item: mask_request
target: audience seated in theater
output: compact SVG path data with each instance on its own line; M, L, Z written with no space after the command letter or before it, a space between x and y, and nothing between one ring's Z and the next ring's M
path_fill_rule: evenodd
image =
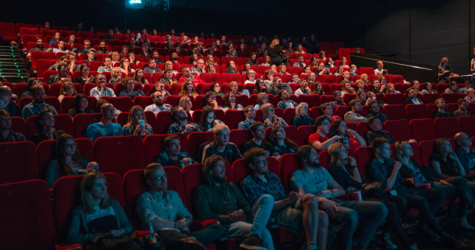
M396 90L394 84L390 83L389 82L386 86L386 90L385 93L388 94L399 94L400 92Z
M315 82L312 88L312 94L316 94L322 96L320 95L325 95L325 92L323 91L323 87L322 83L318 81L319 82ZM312 74L314 74L313 72Z
M368 79L368 75L365 73L360 76L360 80L362 80L364 84L372 84Z
M132 77L137 83L142 83L140 84L144 85L149 83L147 79L144 76L144 71L140 68L138 68L134 73Z
M475 101L475 90L472 88L468 89L467 88L466 95L468 95L464 98L467 102L468 103L474 103Z
M361 177L355 159L349 156L347 151L342 143L335 143L330 146L328 150L331 160L328 167L330 173L336 182L340 184L347 193L352 193L357 190L362 190L364 185L369 184L368 181ZM400 215L404 212L405 206L405 200L400 196L391 196L386 194L381 197L369 196L368 194L364 194L362 198L365 200L376 201L382 202L388 209L388 214L386 222L382 229L378 242L387 249L395 249L398 247L391 242L390 235L392 229L405 249L417 250L415 243L411 244L400 223L401 220Z
M244 109L244 114L246 118L246 119L238 124L238 129L250 129L250 126L254 123L254 119L256 115L256 113L254 107L251 105L250 105L245 108Z
M89 94L99 100L100 98L104 96L109 97L116 97L116 95L113 89L106 87L106 76L100 73L96 75L96 82L98 85L98 86L91 89Z
M471 116L470 112L467 111L467 101L464 99L459 99L457 103L458 104L458 108L454 113L454 115L456 118L461 117L467 117Z
M91 45L91 41L89 39L85 39L83 43L84 49L80 49L79 48L78 53L87 53L91 50L93 50L92 46ZM94 52L96 52L95 49Z
M41 37L37 37L35 40L35 45L36 45L35 47L30 49L30 51L28 51L27 58L31 58L31 53L34 51L46 51L46 48L44 48L43 43L43 39Z
M380 112L380 108L379 104L377 100L371 100L368 104L369 114L365 117L369 119L369 118L374 116L379 117L382 123L390 119L386 115Z
M224 97L224 104L223 111L232 110L243 110L243 108L241 104L236 103L236 94L232 93L234 92L228 92Z
M426 82L424 86L424 88L421 92L421 94L433 94L438 93L436 89L434 89L433 85L431 83L427 82Z
M374 73L374 75L377 75L377 73L383 73L383 69L384 65L382 61L380 59L376 64L377 68L375 68Z
M111 79L108 81L113 85L120 84L122 83L122 79L121 75L122 75L120 67L114 67L111 73Z
M60 40L58 44L58 48L50 48L46 51L53 51L56 55L59 52L65 53L69 52L69 51L66 46L64 41Z
M144 140L145 136L153 134L153 132L152 127L148 124L145 116L144 111L141 106L135 105L129 111L127 123L122 128L124 136L131 135L136 135L141 136ZM142 120L143 120L144 125L140 125Z
M112 71L114 68L114 66L110 57L104 57L103 60L104 66L100 66L97 70L98 73L108 72L112 72Z
M114 66L115 64L116 63L120 63L120 55L118 51L113 51L111 55L112 63Z
M339 140L342 139L339 135L335 135L331 138L327 138L330 132L330 123L326 115L323 115L315 119L315 121L316 133L313 134L309 136L308 141L309 145L310 145L316 150L319 152L327 149L330 145Z
M350 82L343 81L341 82L342 86L341 91L343 97L346 94L354 94L356 93L353 87L352 88Z
M129 45L128 47L125 43L123 46L122 44L120 55L124 57L128 57L127 56L129 53Z
M180 90L178 95L181 96L191 96L194 98L199 95L196 91L195 87L191 81L185 80L181 85ZM219 87L219 82L218 85Z
M279 178L275 174L270 172L267 166L266 151L259 148L253 148L245 154L245 163L251 169L252 174L246 177L241 183L241 189L244 196L251 205L255 206L261 201L263 196L271 198L274 203L271 216L277 219L277 223L293 233L297 234L305 232L306 238L307 249L317 249L317 244L319 249L325 249L326 245L328 224L328 216L322 211L318 211L318 202L316 196L312 194L305 194L295 189L287 195Z
M155 83L155 92L159 92L163 94L162 95L164 99L169 96L172 95L166 89L166 83L162 82L161 79ZM154 91L149 95L152 96L153 96Z
M380 81L378 79L374 79L372 82L372 85L373 87L371 91L372 92L376 94L381 93L383 93L385 89L386 85L382 85Z
M38 132L33 135L32 141L37 145L42 141L47 140L53 140L58 139L60 135L61 135L65 132L64 131L55 129L54 126L55 119L51 109L47 108L45 109L44 109L38 113Z
M185 166L196 163L187 152L181 151L181 146L179 137L176 135L170 135L165 138L163 144L164 144L165 150L159 154L155 160L156 163L160 163L163 166L175 166L181 169Z
M438 98L435 102L435 106L437 107L438 111L434 114L433 118L450 117L454 117L454 114L450 112L446 111L446 103L444 99L442 98Z
M267 156L275 156L274 148L273 148L272 144L266 141L265 140L265 131L264 124L258 121L253 123L250 127L250 131L254 138L250 140L241 145L240 150L241 153L244 154L253 148L260 148L266 151L267 153L266 157Z
M382 128L383 124L380 117L376 116L373 116L368 119L368 131L363 136L365 139L368 145L371 145L374 140L378 138L384 138L389 141L390 144L394 144L396 142L392 135L387 131L383 131ZM412 143L417 143L415 139L410 139L409 142Z
M148 54L149 56L149 49L148 45L144 42L141 46L142 53L138 54L141 55L145 58Z
M191 115L192 115L194 111L190 109L192 108L192 102L189 96L184 96L180 98L178 105L178 107L180 107L182 108Z
M445 89L444 93L459 93L459 88L457 82L453 81L452 81L447 89Z
M89 75L90 71L90 67L86 64L85 63L81 64L79 69L81 73L79 77L76 78L74 82L76 83L80 83L83 87L86 83L95 83L95 80L94 75Z
M278 95L279 91L283 90L281 89L286 89L289 95L293 94L293 93L290 87L287 83L283 83L282 80L282 78L278 77L274 77L272 82L269 87L268 85L267 88L267 93L274 95Z
M242 95L243 93L239 91L239 86L237 82L235 81L231 81L229 85L229 91L230 93L234 93L236 95Z
M25 136L20 133L12 131L11 128L12 125L11 121L10 114L9 112L2 109L0 109L0 143L9 142L15 142L26 141L26 140Z
M453 249L461 249L465 248L465 243L454 238L447 234L437 221L435 217L435 212L438 211L445 199L446 195L443 191L436 189L414 188L411 179L402 178L400 171L402 164L398 161L394 161L391 156L390 142L384 138L378 138L372 142L371 146L375 156L375 159L368 163L366 167L367 171L367 176L370 181L387 182L387 188L395 190L398 196L401 196L407 200L407 206L418 209L420 222L415 230L416 235L434 240L442 239L442 243ZM412 183L412 187L406 187L405 185L411 186Z
M405 100L405 105L412 104L417 104L424 105L424 104L421 99L417 98L417 91L411 88L410 88L405 92L407 92L407 96Z
M163 63L165 63L159 59L160 56L158 51L157 50L153 50L152 53L152 55L151 59L153 59L156 65L157 66ZM150 67L151 67L150 65L150 61L148 62L149 66ZM156 72L158 72L157 70ZM161 71L160 72L161 74Z
M298 96L302 94L304 95L308 95L312 94L312 90L309 88L308 83L306 78L301 78L299 82L300 88L295 91L295 96Z
M81 185L81 205L77 207L72 211L71 220L68 232L67 241L70 244L81 244L86 246L89 241L98 236L103 235L110 235L109 237L119 238L123 235L127 235L133 232L133 226L125 214L119 202L108 195L106 177L100 173L92 173L84 176ZM126 245L132 250L142 249L135 242L131 241L131 243Z
M345 121L338 119L333 122L330 126L329 134L328 136L329 138L333 138L334 136L338 136L341 138L340 141L345 147L346 148L352 150L353 152L359 147L365 147L366 145L364 138L355 131L347 128L347 125Z
M462 94L466 93L467 90L471 88L472 88L472 82L470 80L466 80L465 85L465 87L461 88L460 88L458 93L464 93Z
M448 59L447 57L443 57L441 60L441 61L438 66L438 83L448 83L460 77L458 74L453 73L452 69L448 66Z
M0 89L0 110L4 110L8 112L9 113L11 117L20 117L22 116L20 107L12 97L13 97L12 91L11 91L10 87L6 86L1 86Z
M60 94L58 98L59 102L63 102L62 101L65 96L73 97L77 96L77 91L72 82L66 81L68 82L64 82L60 90Z
M254 108L256 111L260 109L261 109L261 107L265 104L270 103L268 102L268 98L267 94L263 93L259 93L256 101L256 106L255 104Z
M75 99L73 106L68 112L69 116L70 115L73 119L75 115L83 113L93 113L88 107L89 104L87 96L83 94L78 94Z
M272 127L278 125L284 126L288 126L288 124L281 118L276 115L275 116L275 111L273 105L269 103L268 103L261 106L262 112L262 120L265 126L265 128Z
M229 60L231 61L228 61L226 68L226 73L240 73L240 72L235 63L233 60Z
M338 119L343 119L337 115L334 115L333 113L333 109L330 103L324 103L319 106L321 111L322 112L324 116L326 116L330 124L334 122L334 121Z
M198 216L203 220L218 220L223 227L225 234L236 240L241 241L240 248L247 249L265 249L274 250L272 237L266 226L268 223L274 204L274 200L268 195L263 195L252 208L242 195L238 187L231 182L226 182L226 172L225 159L218 155L213 155L208 158L203 165L201 178L203 183L196 188L193 194L193 202Z
M463 166L457 155L452 149L451 143L445 138L440 138L435 140L432 154L429 159L430 165L432 168L440 178L447 178L467 175L471 172L470 162L467 166ZM468 183L472 189L472 191L475 191L475 182L470 181ZM469 144L467 142L459 142L465 145ZM466 170L470 170L467 174ZM457 138L461 141L462 138Z
M145 93L140 89L135 89L134 90L136 81L131 77L127 77L122 80L122 82L123 88L120 93L119 96L128 96L133 100L135 97L140 96L145 96Z
M298 57L298 61L296 62L294 62L293 67L305 67L306 65L304 61L304 57L303 55L299 55Z
M198 76L202 73L206 73L204 61L203 59L198 59L196 65L190 69L190 73L197 73L198 75Z
M253 90L252 89L252 94L267 93L267 87L265 81L261 79L257 79L255 82L255 86Z
M261 65L260 63L260 66L265 66L269 67L270 65L271 60L270 56L266 55L265 57L264 55L264 61Z
M335 67L333 59L330 57L328 57L325 65L326 68Z
M364 80L358 79L360 80L357 80L355 84L356 84L356 87L355 91L357 92L362 91L360 92L366 93L369 91L365 89L365 85L363 81Z
M325 66L323 62L320 62L317 69L313 72L317 75L331 75L331 74L330 70L326 67Z
M201 230L191 233L190 228L193 218L191 214L184 205L178 193L172 190L168 190L168 180L167 175L162 165L158 163L150 163L144 171L145 181L150 190L141 195L137 202L136 210L142 223L144 229L148 229L148 225L154 229L159 236L162 242L167 249L177 249L181 250L190 249L206 249L206 245L221 237L224 231L223 227L219 224L214 224Z
M338 106L348 106L341 100L343 100L341 91L337 91L339 90L333 92L333 97L335 101L333 101L329 102L329 103L334 110L335 108L335 111Z
M153 112L155 116L160 112L163 111L171 111L173 107L170 104L164 103L165 98L164 98L162 93L158 91L157 91L152 94L152 101L155 103L147 106L146 105L145 111L149 111Z
M342 75L342 82L341 80L340 84L347 83L353 83L353 80L352 82L350 78L350 74L349 72L345 70Z
M224 93L221 92L221 87L219 82L216 82L210 87L212 92L216 95L218 95L222 97L224 97Z
M255 79L256 73L255 71L251 69L252 70L247 71L247 80L243 83L246 84L255 84L256 82L256 77Z
M103 103L101 106L102 121L95 123L89 125L85 134L85 136L93 142L98 138L106 136L107 137L120 136L124 135L120 124L111 122L115 119L115 109L113 105L109 103Z
M128 58L122 58L120 61L120 66L121 72L125 73L127 75L131 72L135 72L135 68L134 70L130 65L130 59Z
M67 65L63 63L60 63L57 70L58 74L52 75L50 76L48 80L48 84L50 85L53 83L65 81L72 81L71 76L66 73L68 72Z
M111 54L111 52L109 51L107 51L106 42L104 40L100 40L102 41L99 41L99 49L97 51L98 54Z
M195 123L188 122L187 117L187 112L181 107L177 106L172 108L171 117L173 118L174 122L169 128L168 130L168 134L181 133L187 135L195 131L201 131L200 126L199 126Z
M235 144L229 141L229 134L230 130L224 123L220 123L213 127L214 140L205 146L203 150L202 158L201 162L204 163L206 159L214 155L222 156L224 160L232 164L235 160L243 158L239 150Z
M287 108L295 108L299 105L296 102L290 99L290 96L286 89L281 89L278 94L281 100L277 105L277 108L284 110Z
M356 124L360 122L367 122L367 118L362 116L360 113L361 111L361 102L357 100L353 100L349 102L349 108L351 110L344 114L344 119L346 123L354 123Z
M35 78L29 78L28 81L28 90L23 92L21 95L21 98L28 97L32 97L32 87L36 85L40 85L41 83L39 79Z
M202 110L202 112L198 126L199 124L201 131L211 131L214 127L214 126L223 122L217 119L215 119L215 115L214 110L211 106L204 106Z
M258 66L259 64L257 58L257 54L254 52L253 52L250 54L250 58L245 62L248 63L253 66L255 66L253 65Z
M53 115L57 115L58 114L54 107L50 105L45 103L45 99L46 97L44 87L43 85L39 84L40 85L35 85L33 86L31 91L32 91L33 100L32 102L27 104L23 107L22 116L23 117L25 121L31 116L36 115L41 111L45 109L50 109Z
M192 81L195 86L196 86L200 83L204 83L205 82L196 75L192 74L191 75L190 68L187 66L183 66L182 71L183 69L183 74L179 79L178 83L180 83L180 84L186 80Z
M114 37L114 33L113 29L108 29L108 31L106 35L102 36L102 39L106 40L105 39L113 40L117 39Z
M447 199L453 199L460 197L461 200L459 206L461 220L460 221L460 226L465 229L474 230L475 228L467 222L467 216L468 208L475 209L475 200L470 187L466 179L462 176L451 178L446 180L442 179L430 168L422 168L415 159L410 159L413 155L413 151L409 142L395 142L397 160L402 164L399 172L400 172L402 178L411 181L414 175L421 174L422 182L430 182L434 183L434 187L432 189L444 191Z
M287 137L286 135L285 128L282 126L278 125L273 127L269 135L269 141L272 145L274 148L274 155L277 155L278 160L282 155L283 155L287 153L295 153L298 149L298 145Z
M455 152L461 164L464 169L466 175L472 174L475 173L475 151L469 147L473 146L470 138L466 133L460 132L455 135L454 140L456 144L455 148Z
M308 105L306 102L302 102L295 107L295 116L293 119L293 125L297 127L308 125L313 125L314 123L313 119L310 117L309 116L308 112L309 110Z
M204 102L204 106L210 106L214 109L221 109L223 108L219 106L216 100L216 96L215 95L212 91L208 91L207 93L206 91Z

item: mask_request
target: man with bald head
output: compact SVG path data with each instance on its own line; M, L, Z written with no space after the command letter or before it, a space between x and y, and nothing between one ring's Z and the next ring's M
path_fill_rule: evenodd
M467 96L464 99L468 102L466 103L471 103L475 102L475 90L472 88L468 88L466 92Z
M466 174L470 174L475 173L475 151L470 149L470 146L472 146L472 142L470 138L466 133L460 132L455 135L454 139L456 144L456 147L455 152L461 163L464 169Z

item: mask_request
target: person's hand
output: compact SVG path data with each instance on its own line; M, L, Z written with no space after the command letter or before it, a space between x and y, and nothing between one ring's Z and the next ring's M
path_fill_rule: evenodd
M90 75L92 76L89 76L89 77L86 82L86 83L90 83L94 80L94 76Z
M453 186L451 184L444 180L440 180L440 182L442 185L451 186Z
M354 192L355 190L356 192L356 188L352 187L348 187L346 190L346 193L350 194Z
M214 100L210 103L215 107L213 108L218 108L218 105L216 100Z
M332 190L327 190L329 189L322 191L316 195L319 197L328 198L333 197L332 192L333 194Z
M398 161L396 161L394 165L394 170L397 171L401 168L402 164Z
M336 141L340 139L341 139L341 137L337 135L336 135L332 137L331 140Z
M406 181L407 181L411 184L414 185L415 183L414 178L407 178Z
M271 121L267 118L264 120L264 124L266 124L268 126L272 126L272 125Z
M282 126L281 121L282 120L275 120L272 125L272 127L277 126Z
M184 158L180 161L184 164L182 165L188 165L192 164L192 159L187 157L185 158Z
M99 167L97 162L93 161L95 162L89 162L87 166L86 165L86 169L89 173L89 171L93 171L97 169L98 171L98 167Z
M289 197L290 201L292 201L294 203L303 196L299 193L294 191L292 191L289 193Z
M350 163L352 167L356 167L357 165L357 163L355 159L356 158L350 157L348 158Z
M117 81L118 83L121 82L121 74L117 77Z
M311 91L309 92L313 91L308 87L307 86L306 91Z
M417 141L415 139L411 139L407 141L410 143L414 143L417 144Z
M240 211L235 211L229 214L229 215L231 222L245 221L247 220L247 216L243 213Z
M337 206L341 204L338 203L327 199L323 199L321 202L323 208L327 213L328 216L330 216L330 218L335 218L338 211L338 210Z
M137 135L146 129L145 128L143 125L138 125L135 130L134 133L136 135Z
M183 219L177 220L175 223L175 228L180 230L183 231L187 226L186 221L183 217Z
M118 230L113 230L109 231L106 235L112 235L116 237L120 236L122 234L121 230L120 230L116 229Z
M188 132L189 132L193 131L196 127L195 126L191 124L187 124L185 128Z
M357 132L353 130L349 129L347 129L347 135L350 136L352 135L355 136Z

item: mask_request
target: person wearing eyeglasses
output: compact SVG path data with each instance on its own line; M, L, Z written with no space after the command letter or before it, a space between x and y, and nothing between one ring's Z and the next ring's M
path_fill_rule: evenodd
M245 108L244 109L244 114L246 118L246 119L238 124L238 129L250 129L250 126L254 123L254 119L256 115L256 113L254 107L255 106L250 105Z
M80 154L77 147L77 144L72 136L64 133L58 139L56 146L56 152L55 159L51 160L48 164L44 178L44 179L50 188L53 188L54 184L56 180L63 176L76 175L80 172L84 170L90 172L99 171L99 167L98 163L94 161L90 162L82 156Z
M197 249L205 250L207 245L222 236L224 232L223 228L220 224L216 223L201 230L191 233L190 226L193 220L193 216L184 205L178 193L172 190L168 190L168 177L162 165L158 163L151 163L144 169L144 179L150 190L142 194L137 201L136 211L143 225L150 225L142 229L152 228L159 236L167 249Z
M196 66L191 68L190 71L192 73L197 73L199 75L202 73L206 73L204 61L203 59L199 59L197 62Z

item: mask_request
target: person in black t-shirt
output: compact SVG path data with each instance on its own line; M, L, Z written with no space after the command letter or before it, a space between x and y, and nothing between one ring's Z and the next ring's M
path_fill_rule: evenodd
M270 156L275 155L274 149L271 143L264 141L265 137L265 128L263 123L261 122L255 122L251 125L250 130L254 138L241 145L240 150L241 154L243 154L248 151L252 148L257 147L261 148L267 151L269 157Z
M439 98L435 101L435 105L438 109L438 111L434 114L433 118L435 119L436 118L450 117L454 117L454 114L450 112L446 111L445 112L446 107L446 103L444 99L443 98Z

